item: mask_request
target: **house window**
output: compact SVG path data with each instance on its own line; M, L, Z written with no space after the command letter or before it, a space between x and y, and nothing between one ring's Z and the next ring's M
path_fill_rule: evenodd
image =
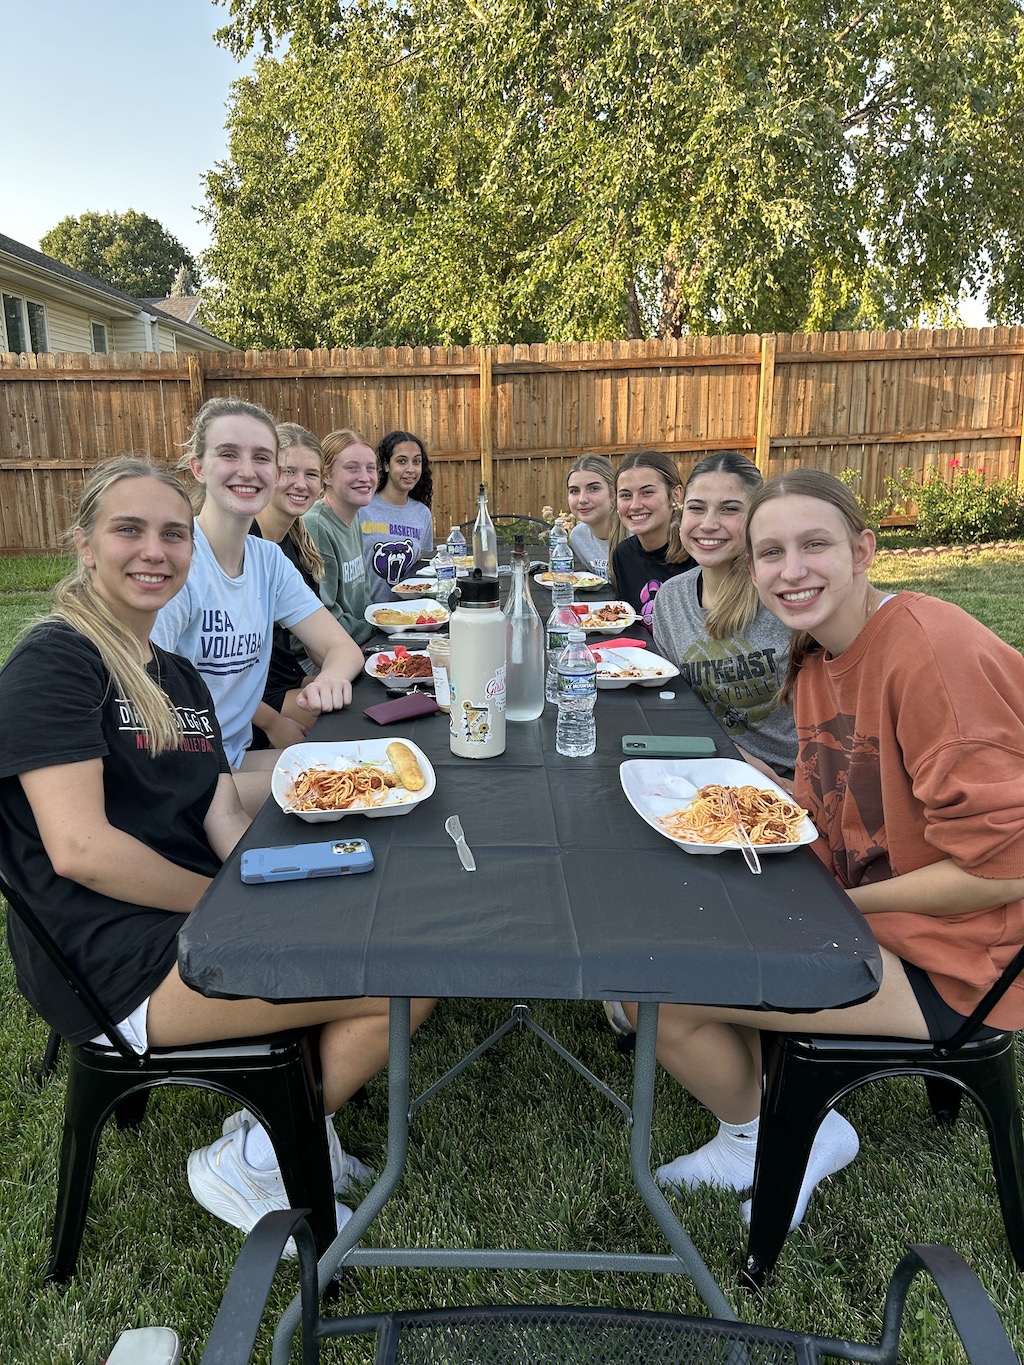
M93 321L91 325L93 352L99 354L106 354L108 351L108 346L107 329L105 324Z
M6 350L16 353L29 352L44 352L48 350L45 310L43 304L6 293L2 296L3 307L3 335L0 340L4 342Z

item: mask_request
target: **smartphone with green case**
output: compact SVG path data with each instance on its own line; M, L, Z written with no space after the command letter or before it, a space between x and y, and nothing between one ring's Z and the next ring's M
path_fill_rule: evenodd
M635 757L660 757L673 758L696 757L715 757L717 753L715 741L707 736L668 736L646 735L625 735L622 739L622 752L628 756Z

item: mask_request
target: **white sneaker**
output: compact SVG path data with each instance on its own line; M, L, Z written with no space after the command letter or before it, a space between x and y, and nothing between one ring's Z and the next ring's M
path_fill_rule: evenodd
M249 1125L244 1119L228 1136L222 1137L208 1147L195 1150L189 1156L187 1170L189 1184L195 1198L207 1211L231 1225L247 1232L269 1211L289 1208L290 1204L279 1168L260 1172L246 1163L242 1154ZM340 1231L352 1215L352 1209L336 1201L337 1226ZM284 1253L287 1258L296 1255L294 1242L290 1238Z
M335 1193L344 1196L355 1185L372 1183L376 1178L376 1171L343 1149L331 1119L325 1119ZM250 1111L243 1109L228 1116L221 1129L225 1136L238 1129L244 1123L253 1128L257 1121Z
M621 1037L633 1034L635 1030L622 1008L621 1001L611 1001L607 1000L602 1002L605 1015L612 1030Z

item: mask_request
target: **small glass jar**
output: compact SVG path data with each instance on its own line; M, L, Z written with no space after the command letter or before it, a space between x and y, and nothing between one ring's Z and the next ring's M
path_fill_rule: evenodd
M429 642L428 651L431 663L436 702L439 708L447 713L450 709L450 685L449 681L450 641L447 636L433 636Z

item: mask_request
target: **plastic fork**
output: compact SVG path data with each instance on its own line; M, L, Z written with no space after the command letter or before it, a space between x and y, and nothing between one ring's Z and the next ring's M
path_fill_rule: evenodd
M729 805L733 815L734 829L740 844L740 850L750 871L755 874L760 874L761 868L758 854L741 820L733 794L729 789L728 794Z

